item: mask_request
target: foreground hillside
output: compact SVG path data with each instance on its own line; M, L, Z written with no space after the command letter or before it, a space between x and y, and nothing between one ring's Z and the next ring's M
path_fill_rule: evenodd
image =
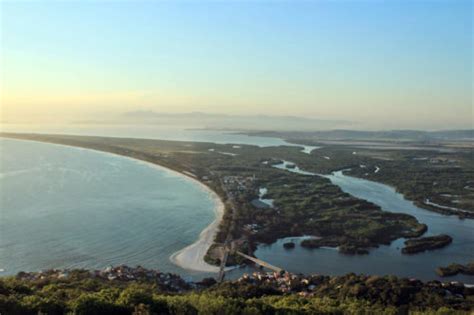
M20 273L16 276L0 278L0 314L182 314L396 314L470 314L474 309L474 288L469 288L459 283L442 283L435 281L425 283L412 279L402 279L390 276L385 277L356 275L352 274L335 277L317 275L313 276L256 273L252 275L245 275L239 279L218 284L211 278L198 282L187 282L178 276L145 269L140 267L134 268L121 266L100 271L74 270L70 271L54 270L37 273Z

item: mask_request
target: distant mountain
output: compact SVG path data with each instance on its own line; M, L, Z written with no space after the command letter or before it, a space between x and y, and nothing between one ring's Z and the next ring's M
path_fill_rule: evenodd
M276 131L260 132L253 133L264 136L269 136L280 137L288 139L311 140L380 140L403 141L420 141L453 140L474 141L474 129L462 130L429 131L413 130L400 130L378 131L367 131L345 130L339 130L313 131L292 131L280 132Z
M173 124L186 125L195 128L220 129L255 130L318 130L351 126L352 122L341 120L326 120L302 117L294 116L251 115L235 115L217 114L197 112L183 113L159 113L152 111L145 111L141 110L124 113L118 117L118 121L133 123L155 123L168 125Z

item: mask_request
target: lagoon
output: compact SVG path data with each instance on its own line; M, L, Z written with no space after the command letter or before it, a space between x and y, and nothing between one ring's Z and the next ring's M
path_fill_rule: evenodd
M390 274L405 277L411 277L426 280L436 279L451 280L458 280L468 283L474 283L472 276L458 275L454 277L444 278L438 277L435 272L435 268L453 263L467 263L474 260L474 220L467 219L462 220L455 216L446 216L416 207L412 202L407 200L393 188L386 185L367 180L344 175L341 170L330 175L325 175L332 183L338 186L344 191L356 197L370 201L378 205L385 211L406 213L415 216L419 221L428 225L427 235L447 234L453 237L453 243L444 248L413 255L401 255L401 249L403 245L404 239L398 239L388 246L383 245L371 251L369 255L350 256L341 254L334 248L306 249L296 245L296 249L287 250L282 247L284 240L280 240L273 244L260 246L255 253L257 257L294 272L340 275L352 272L356 273L385 275ZM275 166L275 167L306 176L317 176L317 174L302 170L297 167L287 169L288 161Z

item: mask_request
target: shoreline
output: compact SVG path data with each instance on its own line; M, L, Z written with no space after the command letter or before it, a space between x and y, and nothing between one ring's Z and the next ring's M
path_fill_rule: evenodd
M0 138L18 141L29 141L54 145L63 146L71 148L93 151L99 153L112 155L116 157L125 158L137 163L143 163L153 168L157 168L176 175L185 180L188 180L194 183L212 199L214 204L213 211L215 215L215 219L200 233L198 239L189 245L172 254L169 258L171 262L181 268L192 271L203 272L219 272L219 267L211 265L205 262L204 258L208 250L213 243L222 219L224 215L225 207L224 203L217 193L196 178L189 175L156 163L151 162L112 152L77 146L37 140L25 139L10 137L0 136Z
M207 263L204 259L207 252L214 242L215 236L217 235L218 229L224 215L225 207L224 203L215 191L200 181L190 173L180 172L155 163L150 162L118 154L110 153L116 156L132 160L139 163L143 163L153 168L156 168L171 173L191 182L198 186L200 190L207 194L213 202L213 210L215 217L213 221L201 231L197 240L185 247L172 254L169 259L173 264L187 270L201 272L210 272L215 273L219 272L219 267ZM109 152L105 151L93 150L99 152L105 152L107 155Z
M199 182L199 184L205 186L205 188L210 190L209 192L215 203L214 210L216 217L200 234L198 240L184 248L172 254L169 258L172 263L184 269L205 272L219 272L219 267L211 265L205 262L204 258L208 250L213 243L218 230L219 225L223 217L225 207L221 199L217 195L216 193L203 184Z

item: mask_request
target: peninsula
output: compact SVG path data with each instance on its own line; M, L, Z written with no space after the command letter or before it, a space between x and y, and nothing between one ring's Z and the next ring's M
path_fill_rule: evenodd
M279 160L293 160L299 165L309 164L315 156L301 152L301 148L284 146L262 148L246 145L236 145L123 138L58 135L22 134L2 133L3 137L46 142L92 149L117 154L163 166L183 174L204 184L216 193L222 201L224 209L221 221L212 224L199 242L174 255L174 260L186 269L203 256L208 264L218 266L221 262L226 245L230 243L235 250L252 255L257 245L263 243L270 244L281 238L293 236L314 236L324 245L338 247L341 252L347 254L364 254L381 244L388 244L392 241L401 237L409 238L421 236L426 230L426 226L420 223L413 217L406 214L383 211L377 205L354 197L344 192L326 178L317 176L310 177L292 173L272 167ZM245 258L231 254L226 262L227 266L246 262ZM256 206L254 201L262 197L273 200L270 206ZM200 263L195 266L209 272L210 266ZM265 187L265 196L260 196L260 190ZM221 154L225 152L233 154Z

